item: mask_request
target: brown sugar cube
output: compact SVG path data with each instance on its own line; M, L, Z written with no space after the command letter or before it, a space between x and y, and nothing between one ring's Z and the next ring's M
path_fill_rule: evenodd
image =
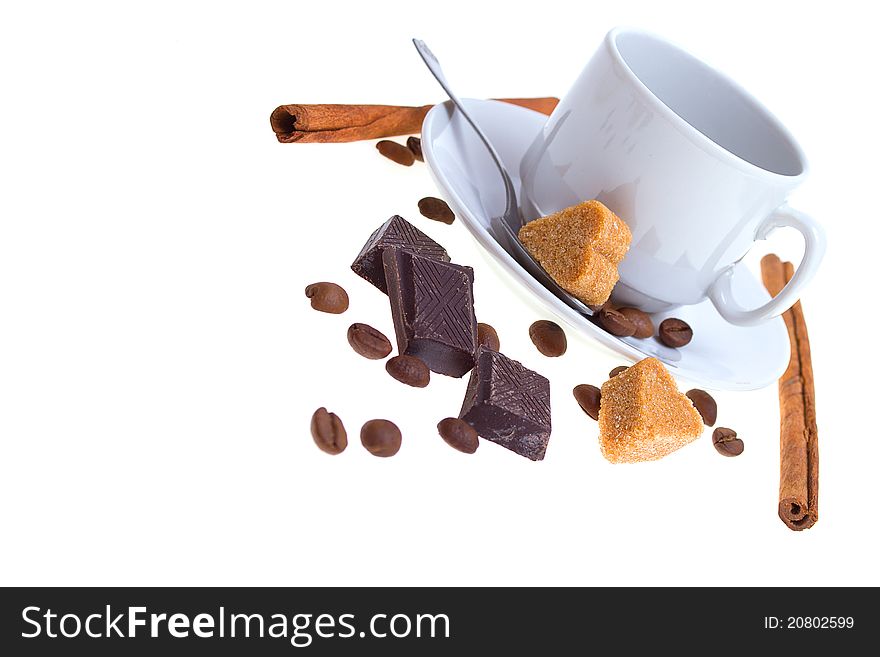
M601 388L601 402L599 414L600 445L603 456L612 463L632 463L659 459L695 440L703 433L702 418L690 400L678 390L672 377L657 358L646 358L605 382Z
M561 287L588 305L601 305L607 301L619 277L617 266L628 250L632 237L628 226L618 217L599 201L590 200L528 223L519 230L519 239L528 251Z

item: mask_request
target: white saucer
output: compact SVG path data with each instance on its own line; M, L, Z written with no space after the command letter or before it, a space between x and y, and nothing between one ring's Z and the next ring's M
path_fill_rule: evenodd
M774 383L786 369L789 358L789 343L785 323L780 317L755 327L734 326L723 320L709 301L654 315L655 325L668 316L680 317L694 328L694 339L686 347L678 350L665 347L655 339L618 338L607 333L560 300L530 275L496 240L490 229L490 218L500 216L504 207L503 185L488 153L471 128L449 102L433 107L426 117L422 128L421 141L425 161L438 188L457 216L481 245L502 267L513 284L520 286L540 300L546 308L572 327L633 361L653 355L666 364L675 375L691 380L707 388L723 390L754 390ZM518 190L521 158L546 120L546 115L502 102L466 99L465 104L476 120L486 131L504 162ZM738 272L732 286L737 300L746 307L756 307L770 298L762 284L746 271Z

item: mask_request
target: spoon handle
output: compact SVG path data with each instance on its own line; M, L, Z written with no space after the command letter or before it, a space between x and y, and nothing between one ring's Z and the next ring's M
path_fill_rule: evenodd
M518 207L515 188L510 177L505 168L499 155L488 138L475 122L463 105L461 101L452 90L447 81L437 58L423 41L418 39L413 39L414 45L428 68L458 110L471 126L477 135L486 147L497 168L505 186L505 217L512 218L518 216Z

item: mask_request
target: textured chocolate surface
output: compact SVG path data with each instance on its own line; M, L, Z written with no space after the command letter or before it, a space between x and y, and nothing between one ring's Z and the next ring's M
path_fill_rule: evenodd
M473 303L473 272L471 268L426 258L398 248L385 248L383 255L384 268L399 352L420 358L432 371L460 378L473 368L476 349L477 325Z
M400 248L434 260L449 262L451 258L443 247L400 216L394 215L373 233L359 253L351 267L354 272L387 294L387 288L383 269L382 254L385 248L390 247Z
M544 458L551 431L550 388L546 378L498 352L479 347L476 357L476 365L471 374L461 412L459 417L474 427L480 436L505 447L532 460L540 460Z

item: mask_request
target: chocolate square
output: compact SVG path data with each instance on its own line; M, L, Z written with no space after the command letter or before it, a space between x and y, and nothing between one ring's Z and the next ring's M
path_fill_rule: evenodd
M384 249L388 247L400 248L427 258L449 263L450 257L443 247L400 216L394 215L373 233L361 250L351 267L354 272L371 283L382 291L387 293L382 256Z
M473 368L476 348L477 324L473 303L473 272L471 268L430 259L396 248L386 248L383 254L384 269L399 352L419 357L432 371L460 378Z
M471 374L462 408L459 417L469 423L482 437L505 447L532 460L540 460L544 458L551 431L550 388L546 378L498 352L480 346L476 355L476 365Z

